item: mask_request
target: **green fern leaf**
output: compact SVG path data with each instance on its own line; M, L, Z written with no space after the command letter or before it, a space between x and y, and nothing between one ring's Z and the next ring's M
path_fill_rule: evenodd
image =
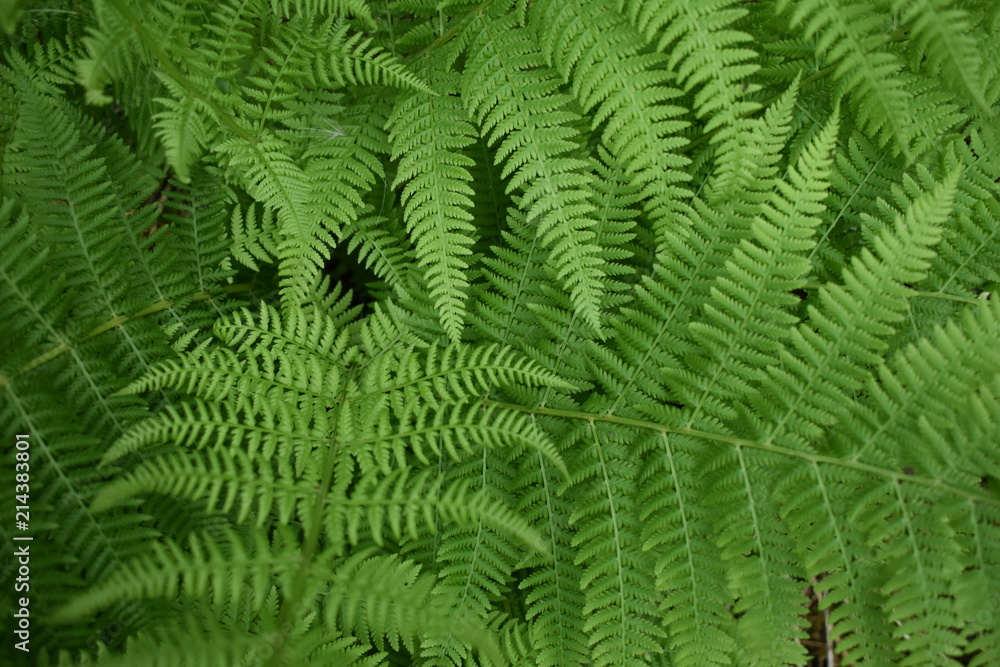
M831 314L825 315L810 307L811 326L797 328L792 335L792 343L798 355L782 352L782 360L787 369L770 368L764 386L769 397L784 393L780 387L796 387L795 399L782 403L769 399L759 402L758 408L773 419L767 438L814 436L820 426L829 423L830 415L842 394L857 387L864 375L863 365L875 361L875 350L885 349L882 340L889 329L887 324L899 320L906 305L906 289L902 284L918 281L927 269L932 246L940 239L941 228L949 213L957 179L956 173L930 193L913 203L906 216L898 216L894 226L879 237L875 246L878 256L866 250L852 263L851 271L844 274L845 285L826 286L820 293L820 300ZM809 368L822 368L831 363L837 370L831 382ZM864 307L856 299L861 290L875 300ZM837 332L854 331L849 341Z
M474 143L475 131L454 95L458 88L458 76L453 76L440 81L438 94L418 92L400 100L389 122L394 146L393 159L406 155L400 162L394 187L406 181L402 194L407 231L415 242L417 259L425 269L431 297L440 314L442 326L453 341L459 340L465 315L465 301L468 288L466 256L471 255L471 247L475 241L475 227L470 223L473 191L468 184L472 177L466 169L474 163L461 150Z
M684 169L689 161L675 153L685 142L676 135L686 126L678 117L683 109L666 103L680 96L681 92L669 86L667 70L662 69L663 59L651 54L640 54L642 41L613 9L599 2L580 5L560 0L532 3L532 18L540 37L539 42L549 66L558 66L565 78L572 72L573 90L586 112L595 111L593 125L602 127L602 140L619 162L626 164L625 173L633 178L643 197L649 197L644 208L657 224L666 224L678 210L677 200L686 196Z
M578 144L571 126L576 116L565 108L566 100L544 96L558 86L552 74L538 68L543 64L526 29L515 27L516 15L480 20L481 32L463 75L463 100L482 125L490 146L499 142L498 159L506 159L503 177L512 176L507 190L524 189L518 205L526 212L528 222L537 225L536 236L550 250L558 278L571 294L574 303L588 322L598 328L602 275L594 239L592 208L586 193L593 179L585 170L585 162L570 156Z
M789 20L793 27L802 24L803 37L816 40L817 52L825 53L836 66L835 75L843 80L846 90L857 92L864 104L856 105L859 124L871 133L883 132L895 139L895 145L904 155L908 155L911 137L910 122L907 116L908 96L898 74L902 66L895 52L882 47L886 37L879 34L879 28L883 21L879 11L868 2L823 2L809 0L795 5ZM787 0L781 0L777 6L781 12L788 6Z
M951 7L939 0L895 0L892 4L893 11L899 15L901 22L909 28L914 36L908 43L920 57L926 58L926 67L954 90L968 96L982 109L988 109L988 104L982 94L983 89L980 77L983 68L974 30L968 14L960 8Z

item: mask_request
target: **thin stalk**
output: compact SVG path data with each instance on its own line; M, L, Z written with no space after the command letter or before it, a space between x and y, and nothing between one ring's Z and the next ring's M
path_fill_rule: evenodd
M78 344L96 337L112 329L123 326L127 322L172 308L177 303L178 299L162 299L131 315L117 315L94 328L77 341ZM16 371L15 376L24 375L67 352L74 346L64 340L47 351L23 365ZM226 295L252 292L254 287L250 284L237 284L220 287L220 291ZM204 290L200 290L193 293L188 300L192 302L210 300L214 294ZM0 386L4 386L10 382L6 379L0 378Z
M600 422L638 428L668 434L686 435L709 441L727 444L737 448L754 449L804 461L814 464L830 465L866 473L897 482L906 482L954 494L972 501L1000 506L1000 498L987 493L955 486L934 478L927 478L873 465L850 459L843 459L789 448L774 444L770 439L760 442L688 427L671 427L651 421L605 414L545 407L530 407L518 404L488 400L483 403L535 415L543 415L591 422Z

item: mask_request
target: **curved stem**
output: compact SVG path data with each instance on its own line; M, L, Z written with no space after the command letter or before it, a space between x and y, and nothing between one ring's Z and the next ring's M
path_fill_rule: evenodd
M897 482L907 482L950 493L974 501L1000 506L1000 498L988 493L955 486L933 478L928 478L865 463L851 459L844 459L783 447L768 440L761 442L685 427L671 427L645 420L591 412L558 409L540 406L530 407L513 403L486 400L485 403L534 415L544 415L592 422L601 422L650 430L665 434L669 433L685 435L705 440L728 444L737 448L755 449L811 463L836 466L870 474Z
M130 321L172 308L177 303L178 299L162 299L131 315L119 315L97 326L76 342L81 343L96 337L105 332L121 326ZM21 376L56 358L62 354L71 350L73 345L63 340L57 345L23 365L16 371L15 376ZM236 284L221 287L221 292L228 295L253 292L253 284ZM193 293L187 300L191 302L203 301L211 299L213 294L205 290L200 290ZM9 380L0 378L0 386L9 384Z

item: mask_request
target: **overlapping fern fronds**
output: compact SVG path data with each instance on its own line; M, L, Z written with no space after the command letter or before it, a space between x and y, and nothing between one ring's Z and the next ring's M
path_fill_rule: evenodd
M0 487L17 491L0 509L0 535L9 552L32 534L30 621L39 664L466 666L816 665L990 665L1000 663L1000 358L995 343L1000 332L1000 135L1000 11L986 0L634 0L390 0L41 0L0 6L0 197L0 413L7 444L28 433L30 462L7 446ZM29 530L17 529L14 507L31 503ZM13 589L18 569L0 564L0 583ZM11 619L19 600L2 597L0 611ZM25 658L6 642L3 665Z

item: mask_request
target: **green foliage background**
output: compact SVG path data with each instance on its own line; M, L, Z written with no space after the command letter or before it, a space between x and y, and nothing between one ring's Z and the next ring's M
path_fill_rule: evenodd
M55 0L0 3L7 38L0 67L0 422L5 426L1 488L14 490L13 434L31 434L32 654L2 654L29 664L174 665L806 665L809 592L818 597L840 665L1000 665L1000 316L995 305L1000 221L1000 6L992 0L438 0ZM14 589L14 500L0 502L2 589ZM11 619L15 600L2 596L0 617Z

